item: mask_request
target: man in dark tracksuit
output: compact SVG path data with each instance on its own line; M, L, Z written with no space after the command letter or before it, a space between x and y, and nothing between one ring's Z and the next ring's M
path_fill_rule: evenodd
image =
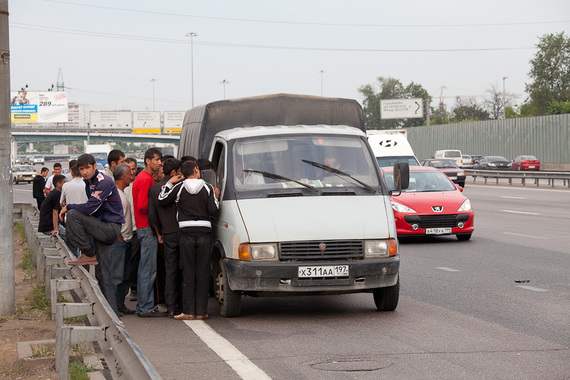
M45 186L46 181L46 177L49 171L48 167L42 167L40 174L35 177L33 181L33 198L37 199L37 204L38 210L41 210L41 206L46 197L43 190Z
M96 267L96 276L104 294L112 308L116 307L115 294L112 285L112 277L110 271L109 251L111 246L117 239L121 230L121 224L125 222L121 199L114 180L98 171L96 162L93 156L89 154L82 154L77 161L77 165L84 180L88 199L87 203L81 204L70 204L63 207L60 212L60 221L67 214L66 226L69 245L73 253L78 246L83 254L76 260L68 262L69 265L94 265L101 264ZM95 243L92 247L91 239Z
M177 209L174 198L163 204L159 205L158 197L162 188L169 180L173 176L179 175L181 164L179 160L173 158L169 158L164 161L163 165L164 179L156 185L151 186L149 193L149 207L148 211L149 223L155 229L160 242L162 238L164 248L165 270L166 274L164 294L166 307L168 308L169 317L174 317L182 312L180 293L181 275L180 268L179 229L177 217Z
M181 182L182 176L173 176L162 188L159 198L160 203L167 203L173 196L177 205L180 240L180 260L183 273L182 306L182 313L175 316L174 319L185 320L197 319L202 320L208 318L207 310L211 256L212 232L211 219L219 213L219 190L200 179L200 172L195 161L187 161L182 166L182 175L186 178Z

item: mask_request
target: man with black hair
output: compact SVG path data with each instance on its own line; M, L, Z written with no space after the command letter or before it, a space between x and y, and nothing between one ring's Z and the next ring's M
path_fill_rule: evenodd
M173 318L180 320L190 320L194 319L203 320L208 318L207 309L211 259L211 251L212 235L211 220L219 213L219 190L200 179L200 171L195 161L189 161L182 164L182 176L178 175L172 177L162 188L159 198L160 204L168 204L174 198L177 205L177 214L180 238L180 261L183 273L182 304L182 312Z
M188 161L197 161L195 157L191 156L187 155L189 156L183 156L180 161L181 161L182 164Z
M38 210L40 210L42 203L45 199L44 189L46 180L46 176L48 175L49 169L46 167L42 167L40 174L35 177L33 181L33 198L36 198Z
M47 179L43 190L45 195L47 196L50 191L54 188L53 181L53 176L61 174L62 170L62 166L61 164L56 162L53 166L53 174L49 177Z
M163 171L165 176L161 182L152 186L149 192L149 221L151 225L156 231L160 241L164 244L165 277L164 292L165 303L168 310L169 317L174 317L182 312L179 287L181 281L179 239L176 203L172 201L168 204L159 205L158 197L164 184L172 177L180 174L181 163L178 159L170 158L163 161Z
M81 204L67 204L60 210L60 221L67 214L66 227L67 225L68 244L73 253L75 247L79 247L83 254L76 260L68 262L69 265L94 265L101 264L96 267L96 277L106 298L111 305L116 304L115 297L112 287L112 277L109 270L110 266L109 250L111 245L116 241L121 229L121 225L125 222L121 200L114 180L98 171L95 159L91 154L83 154L78 158L77 165L84 180L86 195L88 195L88 202ZM93 240L94 246L92 246L91 240Z
M125 163L125 155L121 150L115 149L109 152L107 157L108 167L105 171L104 174L105 174L111 178L113 178L113 175L114 169L117 165Z
M61 234L64 239L65 237L65 232L63 228L59 223L58 217L61 207L60 203L61 189L66 180L64 175L59 174L54 176L53 180L54 188L47 196L41 206L40 211L40 217L39 221L38 232L41 232L47 235L52 235Z

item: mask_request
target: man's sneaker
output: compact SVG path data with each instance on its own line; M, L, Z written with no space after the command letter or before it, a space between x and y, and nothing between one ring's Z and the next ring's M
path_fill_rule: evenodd
M167 307L163 304L159 304L157 305L156 305L154 309L162 313L164 313L168 312L168 311Z
M68 265L98 265L97 256L90 257L83 254L80 257L75 260L71 261L68 262Z
M152 311L142 314L139 313L138 316L144 318L162 317L166 317L167 315L167 313L160 312L156 310L152 310Z
M137 301L137 291L135 289L131 289L130 294L130 296L129 300L132 301Z

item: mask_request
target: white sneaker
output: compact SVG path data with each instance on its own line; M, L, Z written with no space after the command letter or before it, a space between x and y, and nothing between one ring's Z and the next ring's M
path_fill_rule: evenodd
M169 311L168 310L167 307L163 304L160 304L156 305L155 309L153 309L161 313L165 313Z

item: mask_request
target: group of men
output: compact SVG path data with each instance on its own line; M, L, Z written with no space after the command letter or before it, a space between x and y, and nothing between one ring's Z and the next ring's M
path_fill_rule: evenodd
M54 173L45 183L47 197L41 201L36 195L36 183L34 183L34 194L40 210L40 232L62 235L71 251L79 256L68 265L95 265L96 277L110 306L118 316L136 313L141 317L159 317L168 316L178 319L206 319L209 286L211 235L211 218L216 216L219 209L219 190L201 180L199 162L207 169L211 168L209 161L185 157L180 161L171 156L163 156L158 148L149 148L144 155L145 167L137 174L137 159L127 157L119 150L112 150L108 156L108 168L103 172L99 171L94 158L88 154L81 155L76 162L70 162L71 181L66 182L65 176L61 175L61 164L54 165ZM137 299L136 311L125 306L125 298L130 287L131 299ZM163 271L157 270L157 263L164 261ZM161 281L157 281L157 271L162 272ZM38 177L45 178L49 170L45 172Z

